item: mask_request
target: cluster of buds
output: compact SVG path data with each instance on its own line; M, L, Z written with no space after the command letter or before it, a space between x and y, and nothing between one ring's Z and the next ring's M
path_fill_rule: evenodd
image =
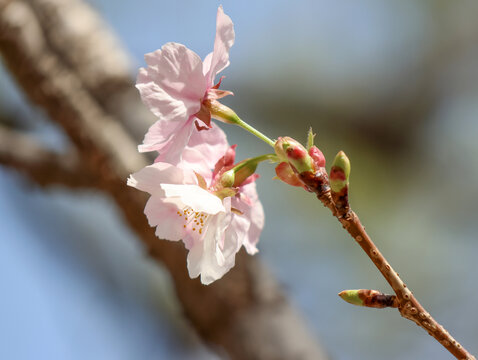
M276 142L274 148L280 164L275 169L277 177L286 183L293 186L301 186L308 190L309 190L300 178L300 174L313 173L321 169L325 169L325 158L320 149L313 144L314 135L310 128L308 138L308 146L306 148L295 139L288 137L279 137Z
M279 137L274 146L280 164L275 169L278 178L288 184L294 186L300 186L309 191L317 193L319 198L328 192L329 187L334 205L339 215L344 215L349 211L348 196L348 189L350 170L350 162L344 152L340 151L335 158L332 165L330 173L330 180L325 168L325 157L319 148L314 145L314 135L311 128L308 134L307 148L297 141L289 137Z

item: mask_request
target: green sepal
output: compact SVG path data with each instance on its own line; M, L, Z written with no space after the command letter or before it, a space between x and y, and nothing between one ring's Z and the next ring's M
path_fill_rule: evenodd
M220 198L220 199L224 199L228 197L232 197L236 195L237 193L237 189L229 188L224 188L214 192L214 195Z
M314 146L314 139L316 135L316 134L313 133L312 127L310 127L308 132L307 141L307 150L310 150L311 147Z
M203 176L196 172L194 172L196 177L198 181L198 185L203 189L207 190L207 184Z
M237 114L230 108L217 101L212 101L209 103L209 107L211 114L211 116L216 119L225 123L234 124L240 124L241 121Z

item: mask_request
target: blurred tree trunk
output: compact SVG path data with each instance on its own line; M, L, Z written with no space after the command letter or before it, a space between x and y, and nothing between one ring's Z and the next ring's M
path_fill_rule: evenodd
M73 188L93 188L101 190L114 199L124 215L124 220L136 233L152 257L163 264L171 274L179 301L187 318L205 342L225 350L232 359L327 359L326 355L306 328L303 321L284 296L273 277L263 268L258 257L251 257L242 252L238 254L235 268L223 279L209 286L203 286L198 279L190 280L186 266L186 251L181 244L157 239L143 212L146 195L126 186L126 177L152 161L137 152L136 146L141 140L148 126L155 120L142 104L131 80L128 57L99 17L88 5L79 0L0 0L0 53L6 66L29 100L46 112L50 119L63 129L71 141L71 148L64 153L54 153L46 149L32 137L14 129L0 128L0 163L18 170L41 186L61 185Z

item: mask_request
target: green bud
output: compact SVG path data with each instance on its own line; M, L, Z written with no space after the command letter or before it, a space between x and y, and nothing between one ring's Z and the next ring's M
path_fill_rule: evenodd
M333 162L330 173L330 184L332 191L337 193L349 185L349 179L351 167L349 159L343 151L340 151L336 156Z
M235 181L235 173L233 169L230 170L225 172L221 175L220 182L220 184L225 188L229 188L233 186Z
M359 295L360 290L344 290L338 294L343 300L351 304L359 306L364 306L364 302L363 301Z
M234 168L235 172L235 179L233 185L233 186L237 187L241 185L248 177L254 174L256 170L258 165L258 161L255 159L251 159L249 160L245 160L239 164Z
M367 307L374 308L397 308L399 305L399 303L396 295L385 294L376 290L366 289L361 289L359 290L344 290L338 294L342 299L349 303L354 305Z
M314 171L314 164L312 159L308 153L304 146L294 139L287 137L279 137L274 146L275 151L281 162L288 162L299 174L310 171Z
M215 100L210 102L209 103L209 107L211 114L212 117L216 119L225 123L232 124L238 124L241 122L238 116L233 110L226 106Z

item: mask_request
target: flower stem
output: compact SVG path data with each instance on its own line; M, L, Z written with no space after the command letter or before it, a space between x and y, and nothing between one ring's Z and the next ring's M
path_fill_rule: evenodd
M237 120L236 120L235 124L241 127L247 131L251 133L272 147L274 147L275 142L245 122L237 116Z
M257 167L260 162L268 160L272 162L278 162L278 157L274 154L265 154L253 158L249 158L242 161L235 166L231 169L224 173L221 177L221 185L225 187L236 187L240 186L255 173Z
M209 103L209 107L211 112L211 116L216 119L226 123L232 124L236 124L257 137L272 147L274 147L275 142L242 120L233 110L217 101L213 101Z
M242 161L233 168L236 172L237 171L246 166L247 166L252 163L257 165L260 162L269 160L273 162L277 162L278 158L276 154L266 154L255 157L246 159Z

